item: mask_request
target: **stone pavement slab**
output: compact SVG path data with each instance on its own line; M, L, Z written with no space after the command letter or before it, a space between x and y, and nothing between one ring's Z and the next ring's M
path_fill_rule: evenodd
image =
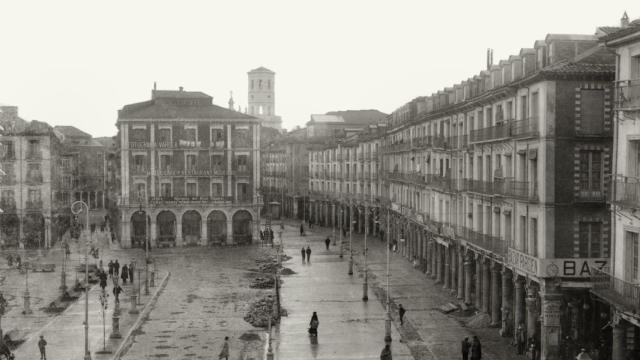
M287 226L283 240L286 254L293 258L283 264L298 274L283 277L281 290L283 305L289 316L282 318L279 328L274 335L274 348L276 359L378 359L384 345L385 319L385 310L372 293L368 302L362 302L362 284L357 275L348 276L348 256L340 260L338 256L337 246L331 246L327 253L323 240L327 237L314 232L315 228L307 232L309 236L299 237L299 224ZM412 359L409 349L403 344L396 341L392 345L393 359ZM317 311L320 324L317 338L310 338L307 331L312 311ZM311 262L303 264L300 255L300 247L310 245L312 249ZM392 327L392 336L395 340L400 338L396 329Z

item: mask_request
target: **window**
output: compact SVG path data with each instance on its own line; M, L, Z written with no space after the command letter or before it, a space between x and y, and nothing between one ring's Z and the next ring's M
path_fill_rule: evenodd
M42 177L40 164L38 163L34 163L36 164L28 164L27 175L27 180L31 182L42 182Z
M580 91L581 95L581 116L580 133L587 134L601 134L604 129L604 91L600 89L592 90L583 89Z
M528 246L526 237L527 233L527 225L526 216L520 216L520 234L519 243L520 245L518 249L519 250L523 252L528 253Z
M633 177L640 178L640 140L633 140L628 142L628 176Z
M15 155L13 141L3 141L2 144L2 150L3 158L6 159L15 159Z
M157 142L162 144L163 145L169 146L170 145L172 141L171 136L171 129L169 128L160 128L158 132L157 138Z
M147 141L146 130L147 129L141 128L133 128L131 132L131 141L134 142L145 142Z
M580 151L580 185L581 195L586 195L596 193L601 193L603 185L602 151Z
M192 172L196 170L197 164L197 156L194 154L187 154L186 156L185 167L186 165L186 170Z
M251 80L251 85L250 86L253 91L254 88L254 80Z
M170 183L161 183L161 197L166 198L171 198L172 196L172 184Z
M211 168L214 173L214 174L218 175L223 174L225 169L224 162L224 156L221 154L215 154L211 156Z
M137 172L145 172L146 170L146 162L145 155L134 155L134 170Z
M249 200L248 185L247 183L238 183L237 186L237 197L239 200L243 200L245 201Z
M237 168L238 172L247 172L248 170L248 156L246 155L238 155L237 158Z
M186 183L186 195L189 197L196 197L197 195L197 183L193 182L190 182Z
M72 180L71 176L67 175L63 175L62 178L62 188L68 190L72 188Z
M221 197L223 196L222 189L222 183L212 183L211 193L213 197Z
M530 228L531 234L531 249L530 247L531 252L530 254L537 257L538 255L538 223L537 218L531 218L531 230Z
M40 144L39 140L29 140L28 150L27 157L30 158L39 158L41 157L40 150Z
M264 80L260 79L258 82L258 88L261 89L262 89L262 81Z
M135 195L134 195L137 199L137 201L144 201L146 198L146 184L144 183L136 183L135 186Z
M40 189L29 189L29 191L27 194L27 201L32 204L41 202L42 200Z
M639 260L640 252L640 243L638 233L629 231L625 231L625 263L624 280L630 282L636 282L639 280L640 264L640 258Z
M189 142L195 142L196 140L196 128L186 128L185 127L183 135L185 140Z
M224 136L224 129L211 129L211 145L217 148L224 148L225 141Z
M531 96L531 118L536 119L538 118L539 112L539 94L538 92L534 92Z
M579 257L584 258L594 258L603 257L603 251L601 242L602 234L601 230L602 226L602 222L579 222Z
M520 97L520 118L521 120L526 119L528 118L528 114L527 103L528 100L526 95L524 95Z
M171 155L165 154L161 155L160 156L160 167L161 171L170 171L172 167L171 165L172 163Z

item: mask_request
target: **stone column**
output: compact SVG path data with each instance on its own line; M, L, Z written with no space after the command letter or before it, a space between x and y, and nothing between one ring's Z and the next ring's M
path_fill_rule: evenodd
M431 276L433 279L437 279L437 271L438 273L437 267L438 263L437 259L438 251L438 245L436 241L432 239L431 244L431 268L432 268L431 272Z
M457 293L457 282L458 278L457 273L458 268L457 265L457 248L451 245L450 250L450 261L451 267L450 265L451 277L451 284L450 288L452 293Z
M523 324L524 328L524 316L525 318L524 309L524 280L518 275L514 273L514 289L515 287L514 296L514 323L512 329L517 329L519 324ZM513 331L513 335L515 336L515 331Z
M157 224L156 220L152 218L151 222L150 233L150 245L152 248L156 248L157 246Z
M556 285L551 282L554 280L543 280L541 297L542 299L542 324L540 340L540 345L541 359L546 360L555 360L560 359L561 353L560 349L562 336L561 331L561 309L562 295ZM538 314L538 309L534 307L534 332L528 333L527 336L531 337L535 336L535 320ZM537 296L537 287L531 287L535 293L531 295ZM527 328L529 332L529 318Z
M465 304L470 305L472 304L472 295L473 273L473 266L474 268L473 260L473 256L470 251L467 250L464 263L464 300Z
M436 243L436 272L437 278L436 276L437 283L443 283L444 279L444 275L443 272L444 268L443 259L443 252L442 245Z
M200 245L203 246L207 246L208 242L207 229L207 222L206 218L202 218L201 221L201 228Z
M534 283L530 283L526 288L526 300L525 298L526 306L526 333L527 339L535 336L536 328L536 322L538 315L538 286Z
M177 218L176 223L176 245L177 247L181 247L185 244L183 244L182 227L182 217L181 215Z
M490 313L491 309L490 305L491 297L491 277L490 260L486 258L483 262L483 270L482 277L483 275L482 284L482 311L486 313Z
M444 280L443 289L450 289L451 287L451 278L450 274L451 270L450 257L449 253L451 252L450 247L443 247L444 269Z
M227 232L226 230L227 238L227 242L226 240L227 245L232 245L234 244L233 233L233 227L232 220L227 220Z
M476 254L475 259L475 305L476 309L481 310L482 306L482 282L483 274L482 257Z
M457 299L461 300L465 298L464 296L465 280L465 274L466 270L465 267L464 254L464 249L461 247L459 247L457 253L458 258L457 263L458 270L457 271Z
M612 327L612 346L611 359L623 359L626 354L626 327L624 323L624 320L620 318L620 316L617 312L613 314Z
M512 273L508 268L503 267L501 280L502 278L502 317L501 315L502 320L501 335L504 337L510 336L512 333L513 319L513 297L512 290L513 286L512 277Z
M501 285L500 278L500 266L498 263L494 262L491 267L491 325L496 327L500 326L501 314L501 303L502 299L500 296L500 289Z
M432 249L431 240L430 240L428 235L425 235L425 254L426 262L425 260L426 268L426 273L428 276L432 276L432 262L433 264L432 257Z

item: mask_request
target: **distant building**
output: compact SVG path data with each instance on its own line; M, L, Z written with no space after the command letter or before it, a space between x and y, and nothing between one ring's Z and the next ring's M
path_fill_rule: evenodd
M54 181L54 200L58 207L58 217L70 216L70 205L75 201L84 201L89 207L90 211L89 226L92 231L100 230L105 232L107 228L107 211L110 206L116 206L112 200L116 198L114 192L109 192L109 183L114 181L113 177L109 176L108 165L108 160L114 149L107 147L88 134L72 126L55 126L54 130L61 140L62 148L57 159L56 165L60 174ZM84 224L85 220L82 216L79 220Z
M281 117L276 115L275 100L275 72L263 67L260 67L248 72L248 114L259 118L263 120L263 126L273 128L279 130L283 127Z
M181 88L177 91L153 90L151 100L124 106L118 113L118 145L120 168L121 198L119 203L120 217L120 239L123 247L142 246L148 233L152 245L176 246L245 243L251 242L261 200L258 191L260 180L260 141L261 119L215 105L212 97L201 92L185 91Z
M0 224L0 243L2 247L15 248L49 248L54 241L52 227L53 208L52 195L53 179L57 178L56 155L60 149L60 141L48 124L36 121L28 122L18 117L18 108L14 106L2 106L0 110L0 125L5 130L0 133L0 142L2 146L0 153L0 163L5 175L0 176Z
M349 110L345 111L335 111L324 114L319 114L311 115L311 119L307 123L307 136L311 138L316 137L325 137L334 136L341 133L346 134L354 134L366 129L371 126L378 126L386 123L387 119L387 115L377 110Z

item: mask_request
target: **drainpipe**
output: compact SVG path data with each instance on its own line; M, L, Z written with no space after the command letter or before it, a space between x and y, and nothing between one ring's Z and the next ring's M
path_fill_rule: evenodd
M612 213L612 229L610 257L611 257L610 270L611 275L615 274L615 269L617 234L616 226L617 214L617 207L614 202L616 198L616 194L617 188L616 181L618 169L618 145L619 123L620 121L619 112L614 110L614 120L613 149L613 168L611 180L612 192L612 203L611 207ZM620 56L616 51L616 70L615 79L619 79L620 66ZM614 107L616 106L615 101L618 94L614 84Z

